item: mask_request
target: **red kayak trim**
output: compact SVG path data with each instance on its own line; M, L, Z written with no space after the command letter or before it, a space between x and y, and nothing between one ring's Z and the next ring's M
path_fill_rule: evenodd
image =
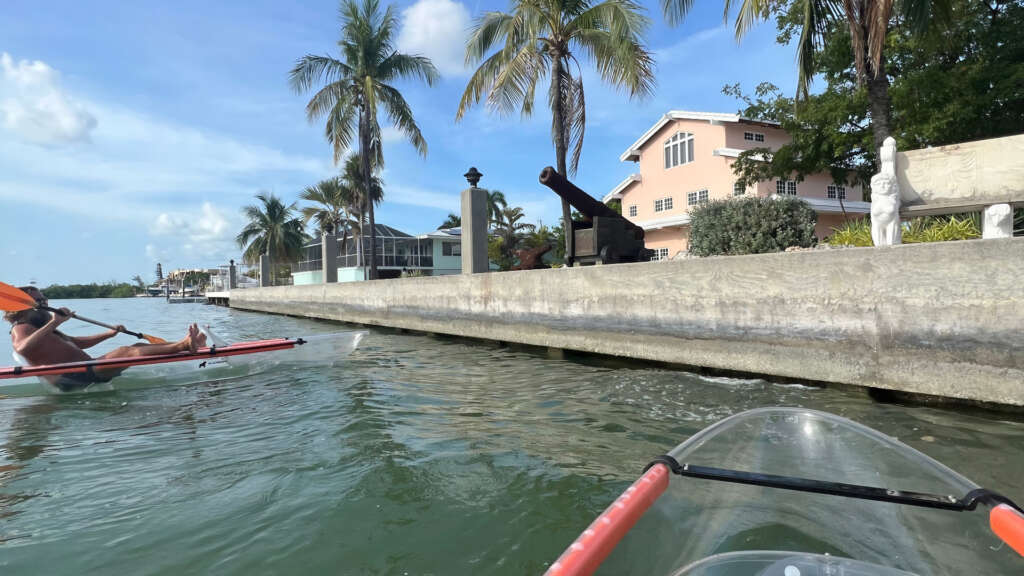
M238 343L220 347L214 346L200 348L194 353L186 352L125 358L97 359L78 362L48 365L0 367L0 379L80 373L86 372L90 367L94 369L111 368L125 368L134 366L208 359L212 357L234 356L262 352L291 349L306 342L301 339L281 338Z
M656 463L618 497L570 546L546 572L547 576L591 575L646 511L668 487L670 471L664 463Z

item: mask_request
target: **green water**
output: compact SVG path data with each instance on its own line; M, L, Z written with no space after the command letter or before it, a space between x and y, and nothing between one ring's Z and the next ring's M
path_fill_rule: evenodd
M0 399L0 574L531 574L541 572L581 530L635 478L646 462L706 425L744 409L774 404L811 407L847 416L892 435L963 472L977 482L1024 501L1024 425L993 414L879 404L856 392L720 378L703 378L683 372L600 359L553 359L540 353L436 337L372 331L346 363L335 367L269 372L237 381L72 395ZM64 301L80 313L169 338L179 336L190 319L206 323L228 340L302 335L348 328L328 323L247 313L202 305L170 305L158 299ZM97 353L132 340L123 335L97 348ZM68 333L89 333L92 329L69 321ZM11 357L7 339L0 343L1 364Z

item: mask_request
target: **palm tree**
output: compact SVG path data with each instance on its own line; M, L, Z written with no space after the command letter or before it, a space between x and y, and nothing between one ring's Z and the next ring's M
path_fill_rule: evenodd
M239 247L243 249L243 259L248 265L256 264L263 253L270 256L272 267L283 261L293 261L299 258L305 238L302 221L294 215L298 205L294 202L287 206L273 194L260 193L255 196L263 206L250 205L243 208L243 213L249 221L236 238Z
M892 0L799 0L801 4L803 24L798 44L798 76L797 99L807 99L811 80L814 74L814 53L822 47L826 36L834 25L847 25L849 29L858 84L866 82L875 150L880 149L884 141L890 134L891 109L883 50L894 8L898 5ZM924 34L934 19L946 20L952 11L951 0L905 0L898 4L902 22L913 34ZM736 38L740 38L760 21L767 19L780 6L775 0L739 0L739 9L735 24ZM670 24L680 23L693 5L693 0L661 0L664 13ZM725 0L725 13L727 17L736 0Z
M536 227L532 224L520 222L525 216L522 207L513 207L500 210L498 219L495 222L498 233L502 240L504 256L511 261L514 254L515 250L526 233L532 232Z
M438 230L445 229L460 227L461 225L461 217L453 213L449 213L446 220L438 227Z
M297 93L305 93L321 82L325 84L308 102L306 109L309 122L326 117L325 136L333 146L335 163L351 144L354 136L358 138L364 189L372 189L372 176L383 166L380 129L377 117L378 106L382 106L393 124L405 135L422 156L426 156L427 146L408 104L400 92L388 83L403 78L417 78L431 85L440 78L437 70L427 57L400 53L393 47L397 19L392 5L381 13L379 0L343 0L340 8L342 23L339 44L342 60L327 56L305 55L290 72L290 85ZM370 278L377 279L374 208L373 202L365 202L365 209L369 219L371 243Z
M306 187L300 194L300 199L314 203L314 205L303 207L301 211L306 226L311 220L316 222L318 230L322 233L332 234L347 230L350 217L349 211L353 205L355 198L353 192L339 176L321 180L318 184Z
M552 115L551 134L555 149L558 172L564 176L575 174L579 163L586 121L582 71L577 55L591 58L605 81L616 87L626 88L632 98L650 95L654 87L653 60L641 41L650 21L642 14L642 8L631 0L605 0L595 3L590 0L512 0L511 13L489 12L477 21L466 47L466 64L481 63L468 82L455 117L457 121L486 94L486 106L504 116L519 110L522 116L529 116L533 110L536 87L544 78L550 78L548 100ZM562 201L563 218L570 219L569 203ZM572 151L571 163L566 163L570 147ZM493 48L499 48L493 55L486 56Z
M366 262L365 244L362 240L367 211L366 207L369 198L371 207L376 207L381 203L383 196L383 186L382 181L378 175L372 173L369 179L371 192L366 194L366 180L363 176L361 158L356 154L350 154L345 160L341 178L352 191L353 195L353 203L350 209L350 213L356 216L354 224L359 238L357 249L358 258L360 262ZM375 234L371 230L371 238L375 238Z
M317 227L321 234L340 234L340 252L345 255L349 230L355 223L352 217L352 210L357 201L355 192L339 176L323 180L317 184L306 188L300 193L300 199L315 203L315 205L302 208L301 212L306 226L312 220L317 223Z
M508 207L504 194L501 191L495 190L493 191L487 191L487 201L488 219L491 223L497 221L502 210Z

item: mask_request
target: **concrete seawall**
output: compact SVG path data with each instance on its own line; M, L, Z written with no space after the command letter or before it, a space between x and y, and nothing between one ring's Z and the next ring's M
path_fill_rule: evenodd
M866 386L973 401L1024 406L1024 238L1014 238L685 260L595 267L388 280L370 282L235 290L229 297L233 308L377 325L794 378Z

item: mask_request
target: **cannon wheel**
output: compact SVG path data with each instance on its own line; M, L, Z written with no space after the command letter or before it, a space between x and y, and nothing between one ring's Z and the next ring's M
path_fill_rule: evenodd
M598 261L599 263L604 264L618 263L620 260L617 250L612 246L604 246L600 251Z

